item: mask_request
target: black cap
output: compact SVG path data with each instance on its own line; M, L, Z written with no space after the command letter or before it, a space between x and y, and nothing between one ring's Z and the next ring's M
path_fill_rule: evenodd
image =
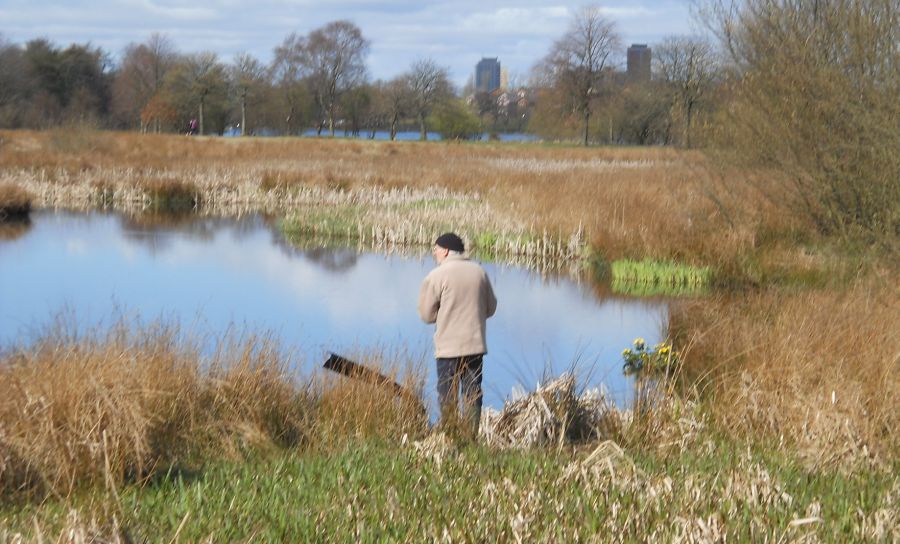
M441 247L452 251L456 251L461 253L464 252L464 244L461 238L454 233L449 232L443 234L438 237L435 243Z

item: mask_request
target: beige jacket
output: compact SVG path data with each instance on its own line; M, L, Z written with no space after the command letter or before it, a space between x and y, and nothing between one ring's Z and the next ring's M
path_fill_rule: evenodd
M486 320L496 312L497 301L486 273L480 266L461 255L448 255L443 262L429 273L422 282L418 303L418 312L425 323L436 323L434 338L435 358L447 358L486 353Z

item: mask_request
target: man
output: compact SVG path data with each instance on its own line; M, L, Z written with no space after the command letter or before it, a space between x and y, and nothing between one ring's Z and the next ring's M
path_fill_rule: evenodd
M488 277L481 267L464 256L464 244L460 237L451 232L438 237L433 248L433 255L437 265L422 281L418 302L418 311L423 322L436 324L434 339L437 368L437 388L441 411L441 421L444 425L456 417L460 393L462 396L462 418L472 426L471 431L478 432L482 402L482 380L483 358L487 351L485 334L486 319L495 314L497 302Z

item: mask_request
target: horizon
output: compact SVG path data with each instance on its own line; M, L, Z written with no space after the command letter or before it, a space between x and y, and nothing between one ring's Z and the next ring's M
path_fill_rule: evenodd
M180 54L214 51L222 62L230 63L236 54L246 52L269 65L273 51L292 31L302 35L335 20L348 19L359 27L371 46L366 61L371 80L388 80L406 71L414 60L428 56L449 70L452 83L461 89L473 75L476 63L483 58L497 57L513 83L527 81L532 68L568 28L573 12L587 3L563 1L549 6L533 0L490 2L488 6L471 0L433 2L425 6L405 0L390 0L376 4L367 0L343 0L303 11L303 7L314 5L310 0L264 0L249 8L233 0L218 0L198 8L183 0L104 0L97 2L78 0L61 5L57 2L10 0L0 11L0 19L6 21L0 32L4 40L21 45L36 39L46 39L58 47L84 43L103 49L117 66L126 45L145 42L154 32L167 36ZM614 65L624 67L625 51L632 43L652 46L666 36L692 33L688 2L676 0L646 0L638 4L601 4L601 8L616 24L623 43Z

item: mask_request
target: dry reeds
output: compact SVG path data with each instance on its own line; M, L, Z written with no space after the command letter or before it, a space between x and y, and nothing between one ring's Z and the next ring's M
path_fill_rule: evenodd
M487 410L483 413L480 432L487 445L503 448L525 448L549 446L559 446L603 438L619 434L624 420L614 405L595 392L577 393L575 377L571 374L565 374L540 386L535 391L505 404L500 412Z
M420 435L428 424L421 406L422 375L408 361L403 381L413 398L397 397L392 390L339 377L314 375L312 380L301 380L294 360L280 350L272 337L229 334L215 344L179 332L176 327L157 324L147 326L122 321L105 333L71 334L59 326L31 345L0 357L0 497L55 494L65 496L84 486L102 485L113 491L126 482L142 481L172 468L191 467L219 459L242 458L249 453L276 448L341 445L349 439L379 438L398 440L403 434ZM381 354L362 356L364 362L398 375L397 356Z
M90 481L116 487L127 481L149 477L158 470L206 456L213 457L238 453L243 449L269 444L290 446L299 444L307 431L308 399L305 391L286 374L285 361L270 340L250 337L219 351L210 359L202 358L195 343L180 336L173 328L156 326L131 331L124 322L103 335L94 334L76 338L57 331L38 341L34 346L6 357L0 364L0 485L4 494L18 491L67 494Z
M373 213L363 227L406 234L406 214L415 209L399 209L386 214L375 213L382 202L393 202L393 194L444 192L467 212L451 216L437 203L420 212L452 229L462 229L476 216L482 232L494 233L500 241L521 239L522 232L552 241L554 246L566 248L573 236L603 251L605 258L650 258L735 268L760 241L762 232L782 232L796 227L796 219L777 214L765 198L741 182L741 172L713 175L700 154L655 148L592 148L494 145L434 145L411 142L363 142L288 138L192 140L175 136L107 134L102 151L60 152L46 133L8 132L5 153L0 159L0 179L18 179L37 196L39 205L81 208L102 205L111 197L113 206L131 210L146 198L146 192L134 189L163 180L175 180L195 186L205 207L223 212L233 210L287 213L306 205L361 204ZM105 199L96 189L104 186Z
M671 316L673 331L690 340L683 354L687 373L713 389L713 414L728 432L749 439L770 439L799 452L810 464L849 466L860 461L874 460L891 461L900 447L900 310L900 301L895 286L881 278L860 280L846 291L785 292L773 289L762 293L713 301L685 302Z
M364 367L381 371L391 385L375 383L362 379L350 378L330 373L316 378L311 389L315 402L315 435L317 445L327 447L344 443L349 439L381 439L397 442L405 435L417 436L424 433L428 425L427 414L423 409L424 372L408 354L382 352L363 354L358 359ZM394 382L402 387L403 393L399 393L393 386Z

